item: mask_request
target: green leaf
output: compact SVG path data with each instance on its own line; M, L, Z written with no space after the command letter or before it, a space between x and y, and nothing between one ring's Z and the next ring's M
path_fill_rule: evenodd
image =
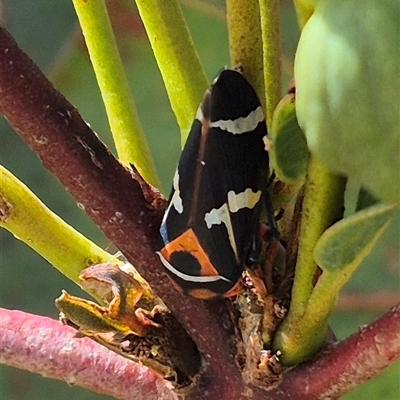
M296 54L295 67L296 93L296 104L298 120L305 133L310 151L318 157L330 170L345 174L371 191L374 196L385 202L396 202L400 200L400 109L399 104L400 82L400 2L391 0L365 0L361 1L335 0L321 0L303 29Z
M308 150L305 136L298 124L296 115L295 104L295 98L293 94L287 94L279 103L274 112L271 131L269 136L272 143L271 148L269 152L271 165L278 178L285 183L291 184L295 184L303 182L305 178L308 159Z
M278 350L282 352L281 362L285 365L293 365L305 361L318 351L324 343L328 325L328 319L335 307L337 296L340 290L370 251L393 217L400 204L380 204L361 211L354 215L337 223L325 231L315 246L314 254L316 263L324 270L313 290L301 314L301 305L298 300L299 296L292 296L292 302L289 313L278 329L275 336L273 346L274 351Z
M316 246L314 254L317 264L325 271L329 271L348 268L354 266L354 262L358 264L370 251L398 209L398 204L380 204L363 210L337 223L327 230L321 237Z

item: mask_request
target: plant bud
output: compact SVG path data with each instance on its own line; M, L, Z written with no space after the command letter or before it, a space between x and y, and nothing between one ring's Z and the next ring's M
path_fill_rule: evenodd
M400 0L320 0L302 32L295 61L296 99L296 110L299 123L305 133L309 148L329 169L346 175L358 181L380 199L389 202L400 200Z

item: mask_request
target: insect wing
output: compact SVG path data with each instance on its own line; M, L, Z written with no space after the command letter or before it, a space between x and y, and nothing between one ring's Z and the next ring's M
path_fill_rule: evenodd
M188 139L181 156L175 176L168 207L160 230L163 246L159 254L164 265L179 286L190 293L197 289L204 288L214 294L223 294L235 285L242 271L246 256L258 226L263 191L265 190L268 164L268 156L264 148L263 139L267 132L263 113L258 99L254 90L239 71L228 69L221 72L205 95L192 126Z

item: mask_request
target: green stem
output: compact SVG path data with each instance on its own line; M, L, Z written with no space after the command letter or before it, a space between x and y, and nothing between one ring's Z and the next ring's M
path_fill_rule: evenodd
M326 229L342 216L344 204L344 194L346 181L344 177L339 176L329 171L311 154L309 159L309 163L307 169L307 176L305 186L299 242L298 253L294 283L293 282L291 305L288 316L297 318L303 315L306 309L309 298L313 289L313 278L317 267L314 257L314 249L317 242Z
M263 63L261 31L260 14L259 5L257 0L226 0L230 53L231 65L240 65L243 67L246 77L255 89L262 106L265 112L265 93L263 73Z
M325 339L327 328L327 317L331 311L332 301L327 306L329 307L328 314L322 313L309 313L307 308L313 291L313 280L317 267L314 257L314 250L317 242L326 229L342 216L346 179L330 172L311 154L309 158L304 194L297 260L289 312L278 329L274 338L273 349L282 351L282 363L291 365L303 361L319 349Z
M278 0L259 0L260 9L263 51L264 80L266 101L267 119L267 126L271 129L272 123L273 113L282 96L281 79L282 75L281 60L281 43L280 20L280 9Z
M181 131L182 146L185 142L199 104L208 85L208 81L195 48L177 0L135 0L144 24L170 100L172 108Z
M76 284L80 285L79 274L83 269L95 264L111 262L118 265L122 263L113 256L100 248L70 226L45 206L26 186L7 170L0 166L0 226L11 232L14 236L28 245L43 257L52 265Z
M365 210L335 224L324 233L318 242L314 252L315 258L323 271L316 284L308 301L304 314L291 314L283 322L274 338L274 351L280 350L282 354L281 361L284 365L293 365L302 362L310 357L319 350L325 341L328 324L328 319L335 307L338 293L372 249L381 235L387 228L398 209L399 204L381 204Z
M73 0L74 5L83 33L105 106L110 126L114 139L118 155L121 161L125 165L133 164L144 178L147 181L157 188L161 187L149 149L139 121L134 101L131 95L126 77L115 40L104 0Z

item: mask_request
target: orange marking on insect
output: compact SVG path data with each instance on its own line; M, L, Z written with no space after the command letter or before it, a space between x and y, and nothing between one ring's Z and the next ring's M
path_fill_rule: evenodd
M181 252L185 252L190 254L197 259L201 268L199 272L199 276L218 276L219 274L211 262L208 256L201 246L197 238L197 237L192 229L188 229L188 230L178 237L164 246L164 248L160 252L165 259L169 262L171 257L174 253Z

